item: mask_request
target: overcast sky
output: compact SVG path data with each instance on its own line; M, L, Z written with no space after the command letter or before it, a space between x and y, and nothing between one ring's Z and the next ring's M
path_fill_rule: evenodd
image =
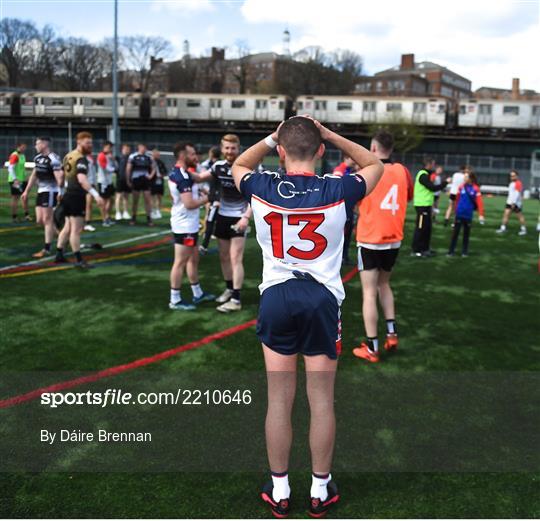
M192 54L198 55L213 46L233 47L238 40L245 40L253 52L271 50L281 53L283 30L287 27L291 34L291 48L293 52L307 45L321 45L324 49L349 48L364 56L365 73L371 74L399 63L401 53L414 53L417 61L429 60L439 63L472 80L474 89L483 86L509 88L513 77L521 77L521 87L540 90L540 0L333 0L329 1L315 0L119 0L119 29L121 35L143 34L164 36L174 44L175 52L172 58L181 56L183 39L189 39ZM37 25L52 24L62 35L84 37L95 42L112 35L113 0L0 0L0 17L14 17L33 20Z

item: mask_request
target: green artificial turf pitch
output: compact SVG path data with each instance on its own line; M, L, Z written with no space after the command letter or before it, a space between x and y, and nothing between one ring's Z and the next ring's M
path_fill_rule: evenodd
M366 366L350 354L362 335L360 282L356 276L346 285L347 297L343 307L343 353L339 370L385 374L437 371L535 371L539 370L538 319L538 236L534 231L538 213L538 201L525 201L529 235L517 237L518 223L513 217L506 236L496 236L505 198L486 198L487 224L473 226L469 259L445 257L451 229L435 224L433 246L440 254L432 259L409 258L413 212L409 207L405 242L393 278L401 343L399 354L376 366ZM102 263L88 273L72 269L0 279L3 306L0 354L2 371L95 371L155 354L256 317L262 258L252 232L245 255L246 277L241 313L220 316L208 304L192 315L167 310L171 245L165 244L148 254ZM0 474L0 517L269 517L269 513L258 497L258 489L267 476L263 473L220 473L106 474L94 473L32 473ZM333 514L337 517L457 517L467 518L540 517L540 473L360 473L336 474L343 499ZM263 364L253 327L224 339L168 359L145 370L263 370ZM0 266L27 261L41 247L42 231L33 225L11 225L5 181L0 198ZM166 217L153 229L123 224L83 234L83 242L105 244L168 229ZM216 254L201 258L200 273L204 288L216 293L223 288ZM309 474L293 472L291 479L296 498L293 516L306 516L302 491L308 492ZM184 283L184 294L189 296L189 287ZM447 199L443 196L441 205L444 211Z

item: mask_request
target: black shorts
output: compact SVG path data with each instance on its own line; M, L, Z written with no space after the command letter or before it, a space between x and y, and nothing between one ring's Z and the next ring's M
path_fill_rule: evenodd
M86 193L73 193L67 192L62 199L62 205L64 212L65 217L84 217L86 208Z
M114 186L111 184L105 186L104 188L100 182L98 185L98 191L100 196L105 199L109 199L110 198L114 195L115 191Z
M242 232L238 232L231 228L233 226L240 220L240 217L232 217L224 216L218 213L216 220L215 229L214 234L216 238L220 239L229 240L233 238L246 237L247 231Z
M150 189L150 181L146 176L143 176L132 179L132 190L137 192L144 191L149 191Z
M19 186L18 187L14 187L14 182L9 182L10 188L10 192L12 196L21 196L27 186L27 181L22 181L24 182L19 182Z
M150 189L152 195L163 195L164 193L164 185L163 180L162 178L160 183L156 182L155 178L153 178Z
M36 201L36 207L50 208L54 208L56 206L58 193L51 191L41 192L37 194Z
M173 233L174 239L174 243L184 246L191 247L195 247L198 242L198 233L196 232L194 233Z
M522 210L521 206L515 205L507 204L506 203L505 208L508 209L512 210L512 212L517 213L521 213L522 211Z
M370 249L363 246L358 246L358 271L366 271L374 269L381 270L388 272L391 272L397 259L399 252L399 248L387 249L382 250Z
M262 293L257 324L257 335L261 342L274 351L284 355L292 355L298 353L309 356L324 354L334 361L341 352L341 326L340 309L337 299L325 286L313 280L291 279L285 282L269 287Z
M452 192L449 196L449 197L451 201L455 201L457 197L457 195L456 194L452 194Z
M116 185L116 191L120 193L131 193L131 189L128 185L125 177L123 175L122 177L118 176L117 178Z

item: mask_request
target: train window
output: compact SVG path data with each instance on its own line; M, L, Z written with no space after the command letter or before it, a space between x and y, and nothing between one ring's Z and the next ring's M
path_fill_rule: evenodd
M401 112L402 110L402 104L400 103L387 103L386 106L386 111L389 112Z
M535 105L537 106L533 106L532 111L533 116L536 116L534 117L540 116L540 105Z
M425 102L414 102L413 105L413 113L418 113L416 114L422 113L426 113L426 110L427 106Z
M200 107L201 105L201 100L199 99L187 99L186 104L186 106L191 108Z
M467 111L466 109L466 105L460 105L459 113L462 115L465 115Z
M352 102L338 102L337 105L337 109L338 111L347 110L352 110Z
M440 114L445 113L445 108L446 108L444 104L439 104L438 107L438 111L436 111Z
M371 112L375 112L376 108L376 102L370 101L364 101L363 104L363 111Z
M506 115L515 115L515 116L519 115L519 106L504 106L503 109L503 114Z
M51 102L52 105L55 106L61 106L65 105L65 100L62 98L53 98Z
M221 108L222 104L222 103L221 99L211 99L210 103L210 107L213 108Z
M100 98L92 98L91 101L91 106L104 106L104 99Z
M484 104L480 104L479 107L479 114L482 115L491 115L492 109L492 105Z
M256 109L263 109L267 108L267 100L256 100Z
M167 99L167 106L170 107L176 107L177 105L177 100L175 99Z
M245 106L245 100L232 100L231 103L231 108L236 109L244 108Z
M324 100L316 100L315 103L315 110L326 110L327 106L327 102ZM339 107L338 110L340 110Z
M283 101L279 101L279 105L278 106L279 110L283 110L285 107L285 102Z
M298 101L298 110L303 110L303 101Z

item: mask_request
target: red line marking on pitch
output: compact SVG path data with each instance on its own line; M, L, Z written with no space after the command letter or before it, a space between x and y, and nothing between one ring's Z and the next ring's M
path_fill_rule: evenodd
M213 342L233 335L255 325L257 321L256 318L246 322L207 336L200 339L165 351L151 356L135 360L128 363L111 367L85 376L39 388L29 392L6 399L0 400L0 409L6 408L39 398L43 393L52 392L58 392L119 374L164 360L183 352L195 349ZM342 277L343 282L345 283L352 279L358 271L358 268L353 268Z
M31 391L27 393L2 400L0 400L0 409L9 407L23 403L40 397L42 393L51 392L57 392L112 376L164 360L182 352L188 351L235 334L256 324L256 318L247 322L207 336L200 339L160 353L124 364L105 369L85 376L54 384Z

